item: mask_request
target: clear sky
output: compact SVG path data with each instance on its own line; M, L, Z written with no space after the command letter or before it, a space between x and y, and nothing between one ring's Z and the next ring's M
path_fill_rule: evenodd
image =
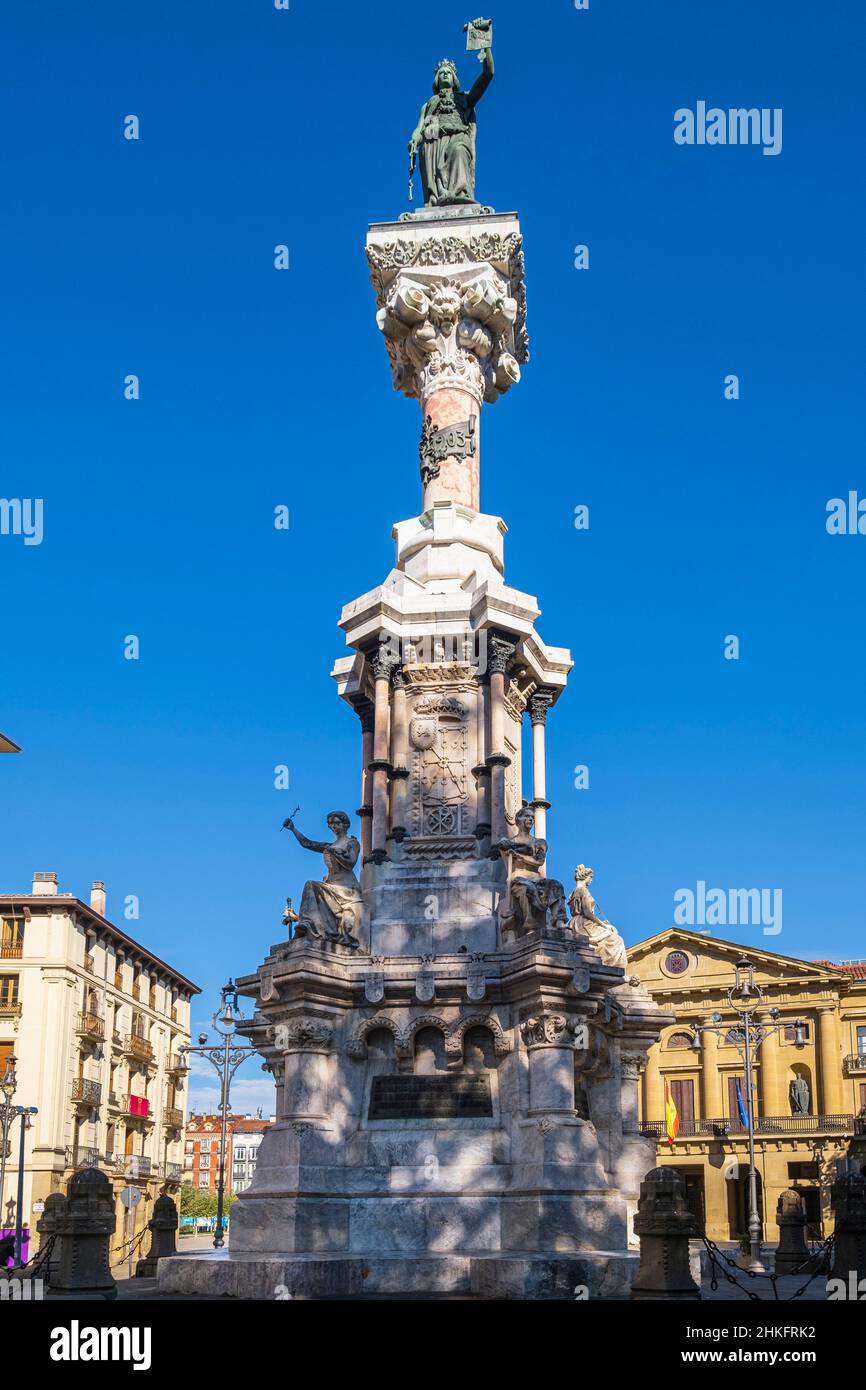
M418 406L393 393L363 252L366 225L406 210L407 140L441 57L454 56L467 85L479 69L463 46L467 4L344 3L204 0L43 4L7 7L2 21L3 339L0 496L44 499L43 544L0 535L1 726L25 751L1 758L0 890L26 890L33 870L57 870L61 888L86 897L92 878L106 879L109 916L204 987L193 1014L197 1029L226 975L250 972L283 934L281 906L321 869L278 826L298 802L301 829L318 836L328 808L359 805L359 723L338 699L328 671L343 648L340 605L384 580L393 560L390 526L418 509ZM697 885L782 890L783 931L767 938L757 924L718 933L806 958L865 956L864 537L826 534L827 500L866 488L863 435L863 9L837 0L636 3L496 0L494 83L479 109L478 192L483 202L520 213L525 239L532 358L517 389L485 413L481 506L507 519L507 580L539 598L544 639L573 648L575 671L548 723L551 871L570 886L576 862L592 863L602 910L631 943L672 925L676 889ZM783 150L674 143L674 111L697 105L783 109ZM236 1106L268 1105L272 1089L252 1064L235 1089ZM272 527L277 504L291 508L288 533ZM273 269L276 244L290 247L290 270ZM128 373L140 376L140 400L123 399ZM591 507L588 532L572 525L577 504ZM290 789L274 789L273 768L288 764ZM140 140L123 139L128 114L140 117ZM575 245L589 246L590 269L574 269ZM140 920L123 919L126 896L140 898ZM140 660L123 659L127 635L140 638ZM574 789L575 766L589 766L590 789ZM726 636L740 638L740 660L724 659ZM726 375L739 376L740 399L725 400Z

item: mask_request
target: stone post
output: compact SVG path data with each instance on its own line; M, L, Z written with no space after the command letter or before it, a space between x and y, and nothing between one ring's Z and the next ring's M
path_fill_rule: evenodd
M394 658L385 642L372 656L371 662L375 683L373 748L373 758L369 765L373 780L372 793L373 818L372 827L371 858L377 864L383 863L387 856L388 812L388 788L391 765L389 760L390 680L394 664Z
M687 1206L684 1181L675 1168L659 1167L649 1172L641 1185L638 1213L634 1219L634 1228L640 1240L640 1267L631 1290L632 1300L699 1300L702 1292L691 1275L689 1240L699 1235L697 1221Z
M43 1271L43 1277L47 1286L52 1287L56 1281L60 1267L63 1236L61 1230L66 1217L67 1199L63 1193L55 1192L48 1195L45 1199L44 1210L37 1223L37 1230L40 1236L40 1250L53 1236L54 1242L49 1260Z
M505 810L505 773L512 760L504 751L504 701L506 676L516 649L514 644L499 635L491 635L488 646L488 661L490 673L490 751L485 761L491 772L491 838L494 845L508 834ZM491 856L498 855L498 851L491 849Z
M158 1271L158 1263L161 1258L171 1257L177 1254L176 1243L176 1234L179 1222L177 1208L172 1198L165 1194L157 1198L154 1204L152 1219L147 1224L152 1236L148 1255L137 1262L136 1277L156 1278Z
M408 724L405 678L402 666L395 665L392 676L391 769L392 786L391 837L399 845L407 834L410 789L409 785L410 771L409 767Z
M533 774L533 807L535 820L534 827L536 839L547 839L546 819L546 812L550 805L546 798L545 729L547 713L552 703L552 697L549 692L539 691L530 698L529 709L532 728Z
M564 1014L545 1012L528 1016L520 1022L521 1034L529 1056L529 1115L573 1114L575 1103L575 1071L573 1037Z
M803 1201L796 1189L788 1188L781 1192L777 1204L776 1218L780 1236L775 1258L774 1270L777 1275L791 1274L804 1271L809 1259L809 1251L805 1239L806 1216Z
M818 1048L820 1067L820 1106L816 1106L816 1112L823 1114L838 1114L843 1112L842 1089L842 1059L839 1041L838 1020L835 1006L830 1005L817 1008Z
M372 705L367 699L356 702L355 707L361 721L362 739L361 804L357 811L361 824L361 865L370 860L372 847L372 819L373 815L372 794L373 775L370 768L373 758L374 714Z
M110 1240L116 1228L112 1186L108 1177L97 1168L86 1168L75 1173L68 1185L65 1211L61 1214L58 1205L57 1234L61 1237L58 1267L51 1287L54 1292L82 1295L90 1294L109 1299L117 1297L117 1288L110 1269Z
M835 1222L834 1256L832 1274L834 1278L849 1282L856 1287L860 1280L866 1280L866 1179L860 1173L848 1172L831 1185L831 1199Z

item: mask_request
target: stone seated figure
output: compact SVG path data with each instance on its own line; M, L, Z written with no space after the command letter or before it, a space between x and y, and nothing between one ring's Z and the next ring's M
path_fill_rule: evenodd
M601 919L597 913L597 905L590 891L594 870L582 864L575 869L575 887L568 900L572 916L571 925L578 937L583 937L590 949L596 952L604 964L625 969L627 965L626 949L622 938L613 925L605 919Z
M313 841L304 836L289 817L283 827L290 830L303 848L323 855L327 873L322 881L307 881L304 887L299 912L288 920L295 920L294 939L308 937L325 940L356 949L360 945L357 934L361 921L363 906L360 884L353 870L360 853L359 841L349 834L350 819L345 812L338 811L328 814L327 823L334 836L331 843Z
M498 911L500 930L521 936L531 932L543 933L552 929L567 927L564 890L561 883L544 875L543 867L547 852L547 842L534 838L534 813L525 801L515 817L517 832L512 838L504 838L495 845L505 863L508 877L507 891L501 898Z

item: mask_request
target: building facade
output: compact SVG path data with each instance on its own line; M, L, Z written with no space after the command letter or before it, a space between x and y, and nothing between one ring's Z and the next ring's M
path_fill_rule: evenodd
M187 1123L184 1159L184 1180L200 1190L216 1193L218 1186L219 1166L220 1116L212 1114L190 1115ZM259 1143L272 1122L261 1117L230 1116L227 1126L227 1136L225 1170L225 1190L237 1193L248 1188L255 1172Z
M134 1212L135 1231L147 1225L156 1195L179 1189L182 1173L185 1090L181 1046L189 1042L190 999L199 988L105 918L105 885L95 881L89 903L58 890L56 873L36 873L30 894L0 895L0 1074L10 1053L16 1057L17 1088L14 1103L38 1108L25 1139L24 1223L35 1227L39 1206L51 1192L62 1191L77 1167L99 1166L112 1178L118 1205L118 1242L124 1229L120 1191L133 1183L144 1195ZM4 1226L13 1221L18 1172L18 1126L15 1122L2 1197Z
M272 1122L259 1116L254 1118L246 1117L233 1123L231 1134L231 1188L236 1193L240 1193L249 1187L255 1174L258 1156L259 1145Z
M802 1193L812 1235L827 1236L832 1230L830 1187L853 1134L864 1131L866 1111L866 963L811 962L673 927L629 949L629 966L672 1020L648 1055L641 1088L641 1128L658 1139L658 1163L677 1167L686 1181L690 1204L710 1240L736 1240L747 1231L748 1134L741 1118L737 1092L746 1097L743 1061L738 1049L737 1014L727 997L738 959L747 958L765 995L766 1009L777 1008L784 1029L768 1035L759 1047L756 1071L756 1160L765 1240L777 1241L776 1204L780 1191L793 1186ZM666 1082L677 1108L680 1132L671 1145L666 1139L665 1112ZM693 1045L695 1025L710 1025L723 1031L704 1031L699 1051ZM799 1046L794 1023L805 1021L805 1041Z

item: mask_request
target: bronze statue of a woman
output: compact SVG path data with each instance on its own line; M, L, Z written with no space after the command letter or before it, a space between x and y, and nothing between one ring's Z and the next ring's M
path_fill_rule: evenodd
M475 203L476 105L491 83L494 73L492 48L484 48L482 58L482 71L468 93L461 89L455 63L446 59L440 63L434 76L433 95L424 105L409 143L410 161L420 149L420 164L425 206L440 206ZM472 22L474 26L486 26L490 22L480 19Z

